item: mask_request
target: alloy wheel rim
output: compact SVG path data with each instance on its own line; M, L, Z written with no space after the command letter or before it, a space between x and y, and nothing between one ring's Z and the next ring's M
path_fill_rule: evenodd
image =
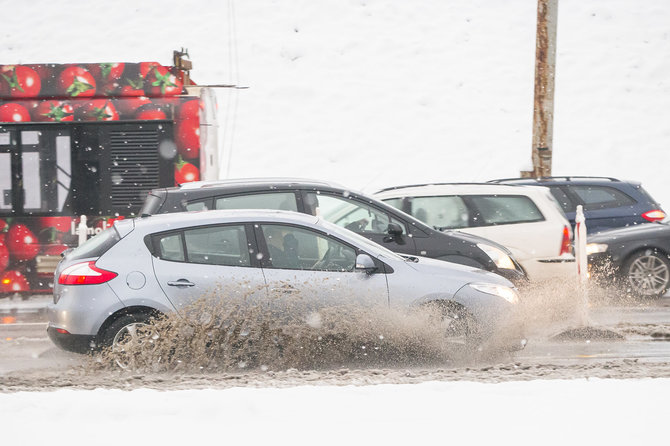
M153 341L149 323L135 322L122 327L115 335L112 344L112 351L115 363L122 369L135 369L140 364L141 358L141 354L149 347L153 347Z
M670 271L666 263L655 255L646 255L637 258L632 263L629 269L628 280L631 286L641 294L647 296L659 294L665 290L670 280Z

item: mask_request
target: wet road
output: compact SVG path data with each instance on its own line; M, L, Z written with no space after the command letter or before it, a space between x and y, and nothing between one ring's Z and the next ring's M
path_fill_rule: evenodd
M514 363L530 366L551 364L577 367L617 360L629 361L641 364L670 363L670 297L666 297L641 306L614 307L608 306L592 309L589 314L590 325L616 331L626 338L621 341L601 341L589 339L577 339L566 342L556 341L553 337L561 328L550 329L530 336L527 347L510 358ZM29 370L42 370L51 372L64 371L84 363L85 357L61 351L53 345L46 335L46 306L51 299L47 296L31 298L25 301L18 299L0 299L0 375Z

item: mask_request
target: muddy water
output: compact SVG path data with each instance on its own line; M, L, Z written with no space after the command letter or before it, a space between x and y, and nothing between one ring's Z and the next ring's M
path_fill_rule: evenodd
M113 354L80 357L79 363L56 370L45 368L13 372L0 376L0 391L112 388L129 389L144 387L161 389L222 388L238 386L355 385L393 383L414 383L435 380L465 380L489 382L542 379L670 377L670 303L650 303L596 289L589 290L590 299L586 307L574 286L562 282L523 289L522 313L529 341L527 349L516 353L501 351L465 351L459 343L442 343L444 327L436 321L437 315L431 311L408 312L370 306L341 306L316 310L295 303L291 311L274 314L265 307L239 304L215 307L194 305L186 318L167 318L151 327L149 342L141 346L129 346L127 352L142 354L128 370L119 370ZM620 333L626 340L619 342L604 342L588 339L565 342L553 342L555 334L581 323L585 312L588 323Z

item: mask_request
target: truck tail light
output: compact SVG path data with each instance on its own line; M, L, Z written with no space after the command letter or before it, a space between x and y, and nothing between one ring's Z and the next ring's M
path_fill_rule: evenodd
M61 272L58 279L58 283L64 285L82 285L99 284L107 282L117 276L118 274L114 272L105 270L97 267L94 261L89 261L72 265Z
M568 226L564 226L563 231L562 240L560 249L559 256L565 254L570 254L571 252L570 232Z
M651 210L641 214L642 217L650 222L660 221L664 219L666 217L666 213L661 210L657 209L655 210Z

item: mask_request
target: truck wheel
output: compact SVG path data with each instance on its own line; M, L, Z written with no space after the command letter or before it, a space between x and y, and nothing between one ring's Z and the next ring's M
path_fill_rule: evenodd
M670 288L670 262L667 256L652 250L645 250L634 254L626 261L623 268L623 272L627 287L632 293L640 297L657 298L663 296Z

